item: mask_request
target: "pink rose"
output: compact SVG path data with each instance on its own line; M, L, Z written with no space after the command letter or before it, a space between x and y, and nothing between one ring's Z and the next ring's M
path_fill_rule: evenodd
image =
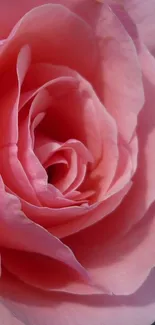
M49 4L42 0L5 0L0 3L0 173L0 240L1 268L0 291L1 296L0 315L0 323L4 325L141 325L148 325L155 320L155 272L153 268L155 264L155 134L155 39L155 2L150 0L102 0L51 0Z

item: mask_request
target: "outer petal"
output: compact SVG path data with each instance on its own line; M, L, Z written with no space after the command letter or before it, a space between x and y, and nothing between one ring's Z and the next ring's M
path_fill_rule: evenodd
M28 42L32 48L32 56L37 60L52 60L52 63L68 65L89 78L91 77L94 82L92 75L94 71L97 57L94 34L98 41L101 63L98 63L99 69L99 74L96 81L96 87L100 85L98 90L106 106L115 119L119 127L119 131L125 140L130 141L135 129L137 120L137 115L141 109L144 101L140 69L137 58L136 50L132 41L125 29L113 12L106 4L102 4L97 1L70 1L60 0L60 2L74 11L76 15L66 9L62 6L50 5L43 6L35 9L22 18L12 32L9 39L9 48L6 41L6 49L2 51L5 59L8 55L10 46L21 46L21 42ZM48 39L41 43L43 47L39 47L38 41L34 43L34 33L37 39L37 29L30 24L31 19L35 20L35 24L39 26L39 29L42 36L48 35L50 30L50 43ZM62 21L61 26L56 24L54 19L55 16L60 17L56 21ZM49 23L41 25L41 21L49 20L49 17L53 17ZM83 48L83 51L74 52L73 48ZM54 26L55 38L51 33ZM77 15L78 13L84 20L79 19ZM68 28L68 24L72 25L72 29ZM88 23L92 28L92 30L88 28ZM29 29L29 24L31 27L31 33ZM64 28L64 34L61 33ZM60 55L63 51L63 57ZM49 48L46 49L47 43ZM87 24L83 21L87 21ZM31 34L33 29L33 35Z
M131 139L134 133L137 123L137 117L144 104L144 98L142 80L141 72L136 50L133 42L123 25L111 9L105 5L101 5L100 11L98 14L97 21L94 28L99 41L99 49L101 60L100 73L97 80L97 86L101 85L99 90L104 102L105 106L114 118L118 126L119 132L124 140L128 143ZM94 16L92 20L93 23Z
M4 1L0 3L0 38L3 39L7 37L11 30L17 22L20 18L21 19L24 14L35 7L49 3L59 3L65 5L66 5L70 8L75 7L80 3L85 2L82 0L72 0L74 1L66 0L48 0L32 0L34 1L29 0L25 1L26 0L6 0L4 3Z
M78 259L85 267L89 272L93 281L100 290L103 288L115 294L122 294L126 295L131 294L137 290L142 284L148 275L151 269L155 264L155 253L154 249L155 241L154 237L155 227L155 207L154 204L147 214L140 223L139 223L125 236L118 238L110 238L110 231L106 227L108 224L101 222L95 226L86 230L83 233L75 235L71 238L69 238L64 242L69 245L73 250ZM117 218L115 215L115 228L116 234L120 229L117 230Z
M0 291L3 298L3 307L1 304L1 318L3 315L4 321L4 325L45 325L84 325L82 324L90 325L118 325L122 324L131 325L149 325L155 320L155 290L154 286L155 276L155 272L152 273L140 290L138 290L135 294L128 297L118 296L106 296L106 295L78 297L72 295L56 294L45 295L44 293L37 291L33 291L28 287L18 282L13 278L6 276L0 281ZM16 321L14 324L14 317Z
M0 92L0 117L1 115L0 124L1 133L0 140L0 171L3 175L3 179L6 185L19 195L32 202L36 204L38 203L35 193L31 185L28 180L20 162L18 158L17 150L18 132L18 106L20 98L20 93L23 81L29 66L30 62L30 53L29 48L25 45L20 51L17 58L16 71L12 71L12 67L10 68L9 73L7 71L2 78L2 85Z
M92 30L89 25L74 13L65 7L57 4L48 4L35 8L30 11L16 24L3 46L0 48L1 52L0 58L1 58L0 64L3 68L17 53L22 46L29 43L32 53L32 62L51 62L54 64L59 64L69 66L88 78L92 78L95 72L98 58L95 38ZM82 51L74 50L77 48L82 48Z
M154 17L155 9L155 0L122 0L123 5L133 20L137 25L139 31L145 43L151 50L155 50L155 42L154 38L155 28L155 21ZM9 33L13 27L22 16L28 11L37 6L47 3L46 0L32 0L34 1L28 0L27 1L21 0L7 0L5 1L1 1L0 6L0 20L1 24L0 33L0 38L4 38L8 36ZM65 5L72 10L78 13L83 13L84 16L91 16L90 12L93 11L100 1L90 0L50 0L48 3L59 3ZM117 0L107 0L108 3L115 3L115 4L122 1ZM89 10L87 9L89 5Z
M149 1L144 0L138 1L140 0L133 0L127 1L129 0L124 0L124 4L125 8L133 20L136 24L141 37L146 45L150 50L154 52L155 50L155 36L154 38L155 32L155 0L147 0Z
M2 263L3 267L23 282L33 287L41 289L47 292L53 292L58 291L68 293L72 293L78 295L88 295L101 293L105 293L110 294L104 288L100 289L92 285L92 286L81 280L78 274L64 264L59 262L59 261L39 254L29 253L21 251L2 249Z
M129 193L120 206L112 215L107 217L97 225L67 239L66 242L73 250L78 258L88 269L92 270L92 273L98 284L106 286L113 292L117 294L128 294L133 292L139 287L146 277L151 269L155 264L155 239L154 235L155 231L155 207L153 204L150 210L149 208L155 200L155 172L154 174L155 158L154 144L155 142L155 112L154 108L155 92L155 60L146 49L142 46L140 57L143 73L143 77L146 101L146 103L139 117L138 135L139 141L139 147L138 168L133 180L133 185ZM85 246L85 252L83 249Z
M15 317L11 311L10 309L5 306L5 301L4 303L3 299L0 299L0 315L1 323L4 325L26 325Z
M78 272L88 280L88 276L87 273L77 260L71 250L55 237L51 235L43 228L29 220L24 214L21 210L20 202L17 197L6 192L4 186L2 179L0 178L0 237L0 246L13 249L22 250L29 252L34 252L53 258L62 262L71 267Z

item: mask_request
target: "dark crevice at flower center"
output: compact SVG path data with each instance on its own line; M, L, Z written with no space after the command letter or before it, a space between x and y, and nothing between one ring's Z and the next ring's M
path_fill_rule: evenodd
M52 167L54 166L49 166L46 170L48 178L48 183L52 183L52 177L54 172Z
M46 170L48 178L48 183L55 185L58 181L59 181L65 176L67 167L62 163L58 163L60 164L54 164L46 168Z

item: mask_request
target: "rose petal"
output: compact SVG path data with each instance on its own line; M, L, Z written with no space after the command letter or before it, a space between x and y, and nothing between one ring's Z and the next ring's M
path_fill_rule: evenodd
M116 209L127 194L130 189L132 185L131 181L130 183L125 186L124 188L114 195L112 196L108 199L99 204L95 204L90 207L88 207L87 213L85 213L74 220L74 218L67 223L62 225L61 224L56 226L51 227L49 226L48 230L53 234L60 238L61 238L77 233L82 230L85 229L90 226L105 218L106 217Z
M51 111L52 118L49 125L49 117L46 120L46 129L48 125L55 131L54 138L67 138L67 140L72 138L77 139L84 143L89 150L93 155L94 159L97 160L101 158L104 133L99 130L102 126L107 132L105 135L106 141L109 140L111 145L113 139L116 148L117 140L117 132L115 123L98 99L91 85L75 71L63 66L55 66L51 64L40 63L38 64L32 64L24 81L23 92L20 104L22 108L37 92L51 84L51 86L55 84L55 88L52 92L52 87L48 89L54 100L55 97L55 106L58 99L60 99L55 109L55 111L58 105L62 107L60 119L58 113L58 108L55 116ZM65 80L73 84L72 88L70 88L70 92L64 91ZM100 128L98 127L99 122L98 115L103 118ZM65 130L64 127L60 129L60 123L62 119L65 124ZM66 96L66 105L62 95ZM64 85L58 84L64 81ZM76 94L71 90L77 90ZM69 111L68 105L70 104L71 108ZM105 160L108 159L108 155L106 155ZM74 112L72 109L74 103ZM111 159L112 162L116 160L115 159ZM97 141L98 146L95 145ZM54 95L57 91L57 95ZM105 126L103 127L102 122Z
M62 228L66 228L65 223L75 220L75 224L76 224L76 218L78 220L81 216L85 216L85 218L87 218L87 214L92 211L93 211L96 205L95 203L91 206L87 205L89 204L84 204L80 206L77 205L76 201L72 201L72 205L62 207L62 203L57 207L38 207L27 202L23 200L21 200L22 204L22 208L24 212L30 219L46 228L58 226L62 224ZM55 232L57 231L57 227L56 229L54 228ZM76 230L76 225L75 226L74 224L74 226ZM59 199L57 203L58 205ZM67 203L67 198L66 201ZM53 204L54 206L54 201ZM95 220L95 215L94 218ZM71 227L70 225L69 228Z
M106 221L93 226L94 227L88 229L83 232L66 239L64 241L75 253L78 259L90 273L95 284L101 291L102 287L117 295L129 295L136 291L142 284L147 277L151 269L155 264L154 240L155 218L155 206L152 207L141 222L136 225L127 235L118 237L114 233L114 237L112 239L111 231L107 227ZM117 226L115 226L115 231L117 234ZM84 246L86 250L82 250ZM149 254L145 253L149 251Z
M9 308L5 306L5 303L3 299L0 299L0 309L1 321L3 325L9 325L7 324L16 325L26 325L18 319L17 319L15 315L13 315L13 314Z
M75 180L76 176L77 178L78 169L77 160L78 158L75 151L71 150L69 153L70 150L65 150L66 152L66 157L68 156L67 160L69 161L69 168L65 176L61 178L58 177L57 172L52 183L59 189L60 189L62 193L63 193L69 190L70 187Z
M1 276L1 254L0 256L0 278Z
M13 29L2 49L1 56L1 62L4 66L5 61L7 65L7 60L16 53L23 44L29 44L32 51L32 60L36 62L51 62L54 64L60 64L68 66L78 71L85 76L91 78L94 74L97 62L97 52L95 39L91 28L81 19L75 14L63 6L55 4L48 4L34 8L24 16L21 19ZM75 48L79 48L83 51L75 51ZM89 53L89 58L87 54L87 53Z
M9 0L4 1L6 2L0 3L0 15L1 25L2 27L0 31L0 37L1 39L5 39L11 31L11 30L21 17L29 11L34 8L48 3L44 0L33 0L33 3L31 0L27 0L27 1L21 3L21 1L19 0L14 0L14 3L11 7ZM49 3L54 3L61 4L70 9L78 13L82 13L86 15L87 15L87 11L88 7L93 11L94 7L98 5L97 0L96 2L92 1L92 3L88 0L87 1L81 0L76 0L72 1L68 0L50 0ZM7 18L9 14L9 21Z
M155 5L154 0L149 2L144 0L138 1L140 0L122 0L122 3L125 9L130 15L135 23L136 23L139 30L140 34L148 47L153 50L154 48L154 30L155 26L154 21L154 17ZM37 0L22 2L22 4L20 0L14 0L14 5L10 6L9 0L8 0L0 4L0 13L1 25L2 26L0 33L0 38L4 38L8 36L9 33L14 26L21 17L28 11L37 6L45 4L47 2L44 0ZM55 0L50 0L50 3L56 2L66 6L80 15L87 20L89 20L91 16L91 13L95 13L95 9L100 5L106 1L94 1L90 2L89 0L86 1L82 0L76 0L72 1L68 0L61 0L53 1ZM116 5L119 3L118 0L113 1L107 0L107 3L111 4L111 3ZM7 18L10 11L9 20Z
M155 153L154 149L155 137L155 122L154 99L155 93L154 89L155 81L155 60L147 50L142 45L140 59L142 66L146 103L139 117L139 126L137 131L139 140L139 149L138 166L137 171L133 180L133 185L129 193L120 206L112 215L105 219L99 224L93 227L93 234L91 228L69 238L66 242L73 250L81 263L91 270L98 284L102 285L116 294L131 294L143 283L151 269L155 264L155 250L154 252L155 239L154 235L155 229L155 207L153 204L150 210L148 210L155 199L155 175L154 171L155 161ZM78 243L81 243L82 247L87 247L85 256L84 252ZM81 261L80 256L83 257Z
M35 147L34 149L37 156L42 163L48 160L48 166L56 164L57 160L55 158L59 154L64 154L65 160L65 165L67 161L67 168L65 168L66 172L61 175L61 169L58 165L56 171L55 169L55 174L52 178L52 184L61 190L61 192L65 192L65 194L74 190L81 184L84 179L86 171L86 164L89 162L93 162L93 158L88 150L81 142L77 140L71 139L62 144L51 140L50 138L46 137L38 130L38 134L36 131L36 136ZM50 160L50 165L49 163ZM46 164L47 166L47 161Z
M46 82L41 88L36 91L36 95L32 103L29 111L29 115L25 117L25 107L21 108L21 117L19 121L19 139L18 143L19 149L19 158L25 170L30 182L35 190L38 197L41 203L45 206L56 206L58 200L59 205L63 206L67 204L70 205L71 202L63 197L60 191L50 184L47 184L47 174L33 150L33 138L31 138L30 125L31 118L34 119L37 114L41 112L47 112L47 109L51 103L51 98L48 92L43 88L47 86ZM66 88L70 85L75 85L75 81L66 77L66 79L58 78L60 79L52 80L47 84L50 88L51 93L55 94L55 90L57 89L57 92L61 94L61 86L65 92Z
M7 186L18 195L24 197L34 204L40 204L31 185L26 175L18 158L17 142L18 140L18 106L19 104L21 87L25 76L30 63L30 50L28 46L24 46L21 50L18 55L16 67L16 72L17 76L12 76L13 80L13 90L10 95L7 91L3 98L3 95L0 103L2 108L1 111L1 117L0 124L2 135L1 139L0 158L1 156L0 162L1 174L3 174L3 177ZM4 86L7 88L6 80L4 80Z
M22 252L13 250L2 249L2 261L3 265L10 273L15 275L19 279L23 282L32 286L49 292L54 291L58 291L71 293L83 295L84 294L94 294L101 293L101 290L92 285L90 285L83 281L82 280L77 273L66 265L60 262L42 255L31 253ZM109 293L102 289L102 293Z
M119 20L112 11L106 4L95 1L93 2L81 0L77 1L68 1L60 0L60 2L68 6L90 24L96 32L96 35L99 40L100 52L103 70L102 70L98 61L99 70L103 72L100 78L100 83L105 83L101 88L101 95L104 96L103 100L106 106L114 116L119 126L120 132L127 141L131 139L137 123L137 116L143 105L144 101L143 87L140 68L135 47L127 32ZM133 28L132 23L128 31ZM111 91L113 95L111 98ZM116 60L118 64L115 64Z
M85 144L85 145L92 154L94 159L94 167L93 167L87 182L81 190L86 192L91 186L96 192L96 199L94 196L94 201L96 200L101 201L112 181L116 171L118 161L117 128L114 120L110 115L99 100L90 84L78 74L74 71L68 68L59 66L55 66L48 64L36 64L31 67L24 84L24 91L23 98L21 102L22 107L35 93L40 91L44 87L50 86L49 91L53 99L52 105L53 109L46 115L40 126L41 132L48 133L47 136L55 139L60 142L66 141L69 139L77 139ZM68 96L67 90L63 95L54 95L52 87L58 85L62 80L66 81L73 80L78 83L76 88L71 89ZM43 82L45 85L38 89ZM36 77L30 78L31 74ZM36 90L30 91L31 88Z
M96 191L96 196L99 201L101 201L114 176L117 167L118 159L117 132L117 128L114 120L107 111L98 98L95 93L94 90L88 82L76 74L76 77L79 82L79 87L68 94L58 98L53 99L53 104L54 110L50 111L50 120L48 116L44 120L43 130L51 127L51 137L56 139L59 141L65 141L71 138L77 139L83 143L93 155L94 165L90 168L93 170L90 176L91 187L95 187ZM90 187L89 180L82 190L86 190ZM71 108L74 107L74 110Z
M130 15L133 20L136 24L141 37L146 45L150 50L154 52L155 48L155 42L154 38L155 30L155 22L154 18L155 6L155 0L146 2L145 0L137 1L139 0L135 0L127 1L129 0L124 0L124 2L125 8Z
M106 197L108 197L113 194L116 193L126 185L131 179L136 169L137 165L137 159L138 147L137 138L136 136L132 139L131 143L130 148L127 148L120 140L119 147L119 160L116 173L112 183L107 193Z
M144 104L144 99L142 79L140 67L136 51L134 44L123 26L115 15L108 7L103 5L100 11L96 26L96 33L100 40L99 47L100 45L100 53L102 60L102 76L99 77L103 82L104 91L103 94L103 100L105 105L116 121L118 125L118 129L123 139L128 142L131 140L137 124L137 116Z
M88 280L88 276L86 270L79 264L71 250L55 237L50 234L44 229L38 225L29 220L24 214L21 210L20 201L14 196L6 192L5 191L2 179L0 179L0 207L1 211L0 216L0 222L1 226L0 231L0 245L4 247L9 247L9 248L22 250L30 252L35 252L50 257L57 259L61 261L75 270L81 274L84 278Z
M4 325L12 324L15 325L44 325L42 324L51 325L74 325L72 324L80 325L82 324L97 325L105 324L116 325L124 324L129 325L143 325L150 324L154 321L155 299L154 281L155 277L155 272L152 273L144 284L141 289L134 294L128 297L118 296L99 295L87 297L77 297L72 295L60 294L50 294L46 295L42 292L32 290L31 288L21 283L8 275L4 275L0 282L0 290L2 297L1 314L1 318L4 319ZM14 324L13 322L15 318L16 322Z

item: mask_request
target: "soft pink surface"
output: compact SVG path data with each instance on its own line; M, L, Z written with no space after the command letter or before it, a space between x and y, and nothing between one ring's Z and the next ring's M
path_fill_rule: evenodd
M42 0L27 1L7 0L0 4L0 75L1 79L0 98L0 241L1 267L0 290L1 301L0 310L1 321L5 325L82 325L119 324L148 325L154 321L155 297L154 277L155 251L154 253L155 213L155 153L154 149L155 137L155 61L154 57L155 1L130 1L54 0L47 4Z

